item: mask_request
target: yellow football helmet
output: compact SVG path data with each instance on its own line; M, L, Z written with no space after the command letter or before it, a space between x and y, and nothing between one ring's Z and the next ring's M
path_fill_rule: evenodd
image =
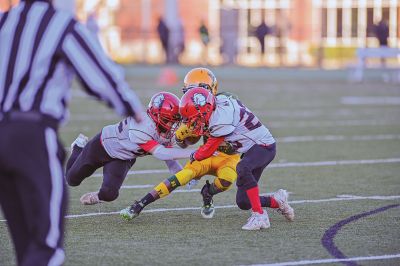
M209 90L210 91L215 95L217 94L218 88L218 83L216 78L214 74L209 69L205 68L194 68L187 73L184 79L184 86L182 90L184 94L190 89L194 87L202 87Z

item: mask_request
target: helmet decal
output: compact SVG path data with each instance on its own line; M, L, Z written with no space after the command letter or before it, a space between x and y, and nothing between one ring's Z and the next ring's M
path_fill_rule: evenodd
M160 94L156 96L153 101L153 105L154 107L159 109L159 107L160 109L163 103L165 98L163 94Z
M205 106L207 102L205 97L204 94L200 93L196 93L194 94L192 99L195 104L195 105L200 106Z

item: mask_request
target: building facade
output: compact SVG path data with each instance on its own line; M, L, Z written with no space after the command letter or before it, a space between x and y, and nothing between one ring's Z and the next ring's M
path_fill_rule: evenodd
M166 60L157 31L158 18L164 18L170 30L171 52L181 64L217 64L232 63L246 65L289 66L314 66L323 63L346 63L354 59L356 47L378 47L378 42L373 32L374 24L383 19L389 23L389 47L400 47L400 0L76 0L75 5L76 16L83 22L93 15L96 19L100 30L99 36L103 45L114 58L123 62L161 63ZM255 33L257 27L264 20L270 31L265 37L265 52L261 55L261 45ZM207 46L202 43L199 32L200 23L205 23L209 31L210 41ZM19 1L13 0L0 0L0 9L4 10ZM175 49L180 45L184 45L184 51Z

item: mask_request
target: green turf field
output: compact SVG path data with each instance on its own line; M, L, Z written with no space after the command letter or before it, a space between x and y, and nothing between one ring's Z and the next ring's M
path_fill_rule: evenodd
M199 192L205 179L192 190L181 189L149 206L132 222L125 222L115 213L145 195L155 185L169 176L164 164L151 157L139 158L131 171L148 170L149 173L133 172L126 179L119 197L116 201L92 206L80 206L79 197L86 192L98 190L101 180L101 172L83 182L81 186L71 188L65 242L67 259L65 265L240 265L261 264L302 265L314 263L329 265L340 265L340 253L345 261L363 265L400 265L400 85L382 82L382 71L368 70L366 82L354 84L346 81L348 73L344 70L339 71L254 69L248 68L225 67L212 69L219 80L219 90L234 92L268 126L277 141L277 157L264 173L259 185L262 193L271 193L282 187L290 192L290 202L296 213L295 222L289 223L277 212L270 210L271 228L255 232L247 232L240 229L249 216L248 212L242 211L235 206L235 187L227 192L215 196L216 214L213 219L205 220L200 216L201 196ZM92 137L105 125L118 122L119 118L105 107L90 99L78 88L73 89L71 106L71 119L60 131L66 148L80 132ZM161 88L157 83L160 67L134 67L126 68L128 80L146 105L153 93L163 89L180 95L181 84L171 87ZM4 217L0 215L0 265L14 265L14 253ZM189 68L175 67L178 76L181 80ZM152 173L152 170L165 170L165 173ZM139 185L150 185L144 188L131 187Z

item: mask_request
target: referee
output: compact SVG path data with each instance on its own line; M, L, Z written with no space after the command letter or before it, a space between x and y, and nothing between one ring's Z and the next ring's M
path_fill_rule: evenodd
M63 147L58 138L58 125L67 119L67 106L69 98L69 90L74 73L77 74L87 92L113 107L119 115L132 116L138 121L142 121L143 109L137 97L125 81L121 69L108 59L91 33L67 13L55 10L50 1L22 0L19 5L0 15L0 204L6 219L14 243L18 265L61 265L64 260L63 238L64 234L64 220L67 204L67 194L62 167L65 156Z

